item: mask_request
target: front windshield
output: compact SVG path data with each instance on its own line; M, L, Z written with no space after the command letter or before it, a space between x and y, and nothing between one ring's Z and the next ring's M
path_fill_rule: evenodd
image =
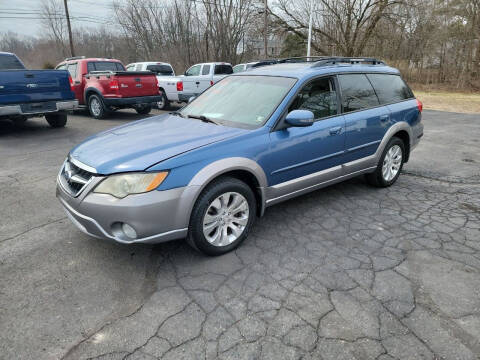
M249 129L258 127L264 124L296 82L296 79L284 77L262 76L231 76L224 79L207 90L179 112L184 116L202 116L224 125Z

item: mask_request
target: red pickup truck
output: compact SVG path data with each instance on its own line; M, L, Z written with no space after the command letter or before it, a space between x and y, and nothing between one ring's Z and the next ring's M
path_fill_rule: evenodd
M161 100L157 79L154 73L147 71L127 71L119 60L102 58L87 58L83 57L67 58L55 68L68 70L71 76L71 85L80 106L86 106L93 117L98 119L103 118L111 111L124 108L133 108L140 114L148 114L151 110L152 104Z

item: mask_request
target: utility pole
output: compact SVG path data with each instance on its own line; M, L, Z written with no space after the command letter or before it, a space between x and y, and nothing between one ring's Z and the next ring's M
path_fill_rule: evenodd
M307 57L310 57L311 53L311 44L312 32L313 14L313 8L314 0L310 0L310 7L309 26L308 33L307 52Z
M65 14L66 14L67 24L68 29L70 46L71 56L74 57L75 55L74 49L73 42L71 27L70 19L69 14L67 0L64 0Z
M268 5L267 1L269 0L264 0L264 49L265 59L269 58L268 57L268 39L267 35L268 31Z

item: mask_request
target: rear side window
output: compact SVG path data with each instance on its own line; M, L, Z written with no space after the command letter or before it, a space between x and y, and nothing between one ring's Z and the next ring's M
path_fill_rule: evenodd
M77 75L77 63L67 64L67 69L69 72L72 79L75 79Z
M203 65L202 71L202 75L208 75L210 72L210 65Z
M0 70L20 70L25 69L23 65L16 56L15 56L11 54L0 54Z
M215 75L226 75L234 73L231 65L215 65L214 72Z
M342 104L344 113L351 112L378 106L380 103L370 82L364 74L344 74L338 76L342 95Z
M379 99L381 104L385 104L394 103L406 100L414 97L412 92L399 75L387 74L368 74L367 76L375 89L377 95Z

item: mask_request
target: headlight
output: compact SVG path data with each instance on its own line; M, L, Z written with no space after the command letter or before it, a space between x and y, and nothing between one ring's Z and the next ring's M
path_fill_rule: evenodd
M101 182L94 190L95 193L103 193L112 195L118 198L123 198L130 194L137 194L151 191L155 189L164 181L168 174L168 172L159 172L155 173L131 173L115 175L111 175Z

